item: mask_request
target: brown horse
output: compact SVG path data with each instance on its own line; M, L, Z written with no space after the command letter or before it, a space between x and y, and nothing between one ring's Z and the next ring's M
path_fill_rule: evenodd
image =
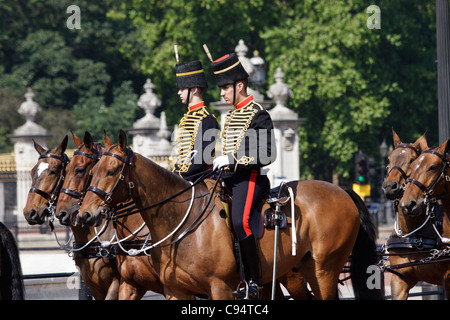
M394 207L398 221L396 225L397 233L395 230L385 245L385 247L388 251L391 268L395 268L395 272L391 279L391 292L393 300L407 300L410 289L416 285L418 281L424 280L430 282L430 275L434 276L437 272L436 265L432 264L417 264L412 262L420 259L426 256L423 252L428 252L434 245L433 237L435 236L431 221L423 226L424 221L422 215L416 216L405 215L397 202L403 194L403 189L405 184L411 173L411 163L419 157L421 151L428 149L428 147L425 135L422 136L413 143L403 143L393 129L393 135L394 149L389 156L388 174L383 183L383 191L388 199L395 200ZM401 232L400 237L396 234ZM410 234L412 235L407 237L404 236Z
M389 163L387 169L388 173L382 185L383 190L387 198L391 200L399 199L402 194L403 188L406 183L406 181L410 174L410 163L416 159L419 156L420 150L424 150L428 147L425 135L422 136L413 143L403 143L395 131L393 130L393 135L394 149L388 157Z
M56 217L60 220L61 224L70 225L80 206L84 194L90 182L91 170L100 158L102 153L102 147L94 142L90 133L85 131L84 142L72 133L74 142L77 148L66 170L65 180L60 193L56 207ZM135 300L141 299L148 290L163 294L163 288L152 265L151 257L144 254L137 256L129 256L118 247L117 241L110 241L119 250L115 250L118 270L120 277L120 284L118 296L120 300L126 299ZM113 222L107 224L107 234L112 237L108 240L112 240L116 229L119 239L128 239L121 246L128 250L142 247L149 232L140 215L132 215L115 222L115 230ZM93 227L84 226L71 226L76 240L80 243L86 243L97 236ZM86 277L91 277L96 273L91 271L95 268L87 267L79 269L92 273ZM84 259L83 264L91 264L91 260ZM98 276L103 276L97 272Z
M58 198L63 183L67 167L68 159L65 153L68 140L67 135L62 141L59 146L53 149L46 150L36 143L34 144L36 150L40 155L37 163L31 171L32 181L32 187L29 192L26 205L23 211L26 220L31 224L41 224L45 222L45 217L50 215L54 209L54 205ZM115 260L113 259L95 257L91 258L81 255L75 255L74 259L75 263L79 268L83 280L90 288L94 298L97 300L110 299L117 299L119 284L119 277ZM77 235L77 240L84 243L94 231L94 228L80 228L72 227L72 231ZM110 233L106 232L101 236L108 240L114 235L110 229Z
M21 266L17 245L14 237L8 228L4 224L0 222L0 300L24 300L24 290Z
M204 183L193 185L128 148L126 134L121 130L119 134L118 145L114 146L105 134L105 147L108 151L94 168L92 181L79 212L80 218L86 223L98 223L98 215L106 214L114 204L133 198L151 232L154 243L152 256L156 269L163 284L166 299L186 299L195 294L204 294L214 299L233 299L232 291L237 287L239 280L233 249L233 235L211 198L217 194L211 194ZM277 279L296 268L310 285L316 299L335 299L337 295L337 283L342 269L353 249L352 264L352 274L358 274L365 280L352 282L358 298L358 289L366 292L365 298L378 298L379 291L367 289L367 267L376 261L376 252L374 240L365 228L360 228L360 212L362 201L355 203L351 196L341 188L323 181L295 181L288 184L293 190L295 202L295 220L290 222L296 226L296 235L299 240L295 247L297 255L292 255L291 224L280 232L278 255ZM259 242L263 283L270 283L272 276L274 241L274 231L267 228ZM370 217L364 205L366 213L361 221L367 222ZM286 206L286 216L290 216L290 206ZM374 258L370 262L361 260L370 256Z
M406 226L406 228L417 227L418 224L425 222L429 218L434 219L434 214L433 207L436 202L440 202L443 206L444 212L442 224L442 235L439 234L437 229L432 225L425 232L434 232L441 239L441 250L434 251L435 255L428 254L417 258L424 258L434 263L432 271L428 270L427 277L422 277L419 279L435 284L443 286L447 296L450 297L450 261L448 252L450 247L450 197L449 186L450 178L448 174L449 160L447 154L450 148L449 140L446 140L441 146L425 150L421 154L415 161L411 163L411 174L406 186L403 196L400 200L400 206L406 221L413 220L416 226ZM435 258L440 255L444 257L443 262ZM425 274L426 269L421 269L421 275Z

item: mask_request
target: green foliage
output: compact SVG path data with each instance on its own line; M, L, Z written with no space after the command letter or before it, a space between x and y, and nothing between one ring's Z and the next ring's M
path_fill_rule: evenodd
M143 114L136 104L146 78L151 78L162 104L157 113L165 110L169 125L175 125L186 110L176 95L174 43L178 45L181 61L202 60L209 86L205 96L206 103L219 100L219 92L210 68L210 63L201 45L207 43L214 59L232 51L242 38L251 51L246 56L251 57L253 50L258 50L268 66L268 86L273 83L273 73L280 66L293 93L287 104L308 121L299 129L302 178L330 179L337 174L343 183L348 183L353 167L354 154L360 149L379 160L378 146L384 138L390 142L392 126L404 141L413 141L426 130L430 144L437 142L437 112L435 3L416 0L372 1L381 8L381 29L367 29L369 2L361 0L312 1L256 0L241 1L227 0L158 1L154 0L76 0L0 0L0 112L9 114L0 123L0 151L11 151L11 143L6 136L25 120L16 113L27 87L31 86L43 111L37 120L54 138L49 144L56 145L71 128L80 137L88 129L97 141L103 140L103 130L114 136L119 128L126 129ZM81 8L81 30L68 30L66 8L74 3Z

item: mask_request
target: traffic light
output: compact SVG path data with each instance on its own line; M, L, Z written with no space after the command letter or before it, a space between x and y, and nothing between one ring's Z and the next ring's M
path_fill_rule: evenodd
M369 175L369 169L368 158L363 154L358 154L356 160L356 183L360 185L364 185L369 184L368 173Z

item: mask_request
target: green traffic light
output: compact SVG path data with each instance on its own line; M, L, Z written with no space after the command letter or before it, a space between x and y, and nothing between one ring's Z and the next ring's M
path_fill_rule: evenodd
M358 180L360 183L364 183L365 182L365 178L363 176L359 176L358 179Z

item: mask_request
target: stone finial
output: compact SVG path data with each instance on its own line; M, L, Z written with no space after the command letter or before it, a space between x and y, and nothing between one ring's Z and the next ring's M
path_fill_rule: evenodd
M279 105L284 106L287 99L292 96L292 91L287 84L283 83L284 74L281 69L282 68L278 67L275 73L274 77L276 81L273 85L272 84L267 92L267 96L275 101L276 105Z
M248 47L247 47L242 39L240 39L237 46L235 47L235 51L242 65L247 73L248 73L250 77L254 72L255 71L254 67L249 58L245 57L248 51Z
M26 101L23 102L20 106L18 110L18 113L25 117L26 121L34 122L34 120L37 114L42 111L41 106L40 108L39 104L34 101L35 94L33 92L31 88L27 88L27 92L25 94Z
M154 85L150 79L147 79L146 84L145 82L144 87L145 93L140 96L137 105L143 109L146 113L144 117L138 120L134 123L133 127L138 128L159 128L160 122L157 117L153 115L154 111L162 104L158 97L153 91Z

